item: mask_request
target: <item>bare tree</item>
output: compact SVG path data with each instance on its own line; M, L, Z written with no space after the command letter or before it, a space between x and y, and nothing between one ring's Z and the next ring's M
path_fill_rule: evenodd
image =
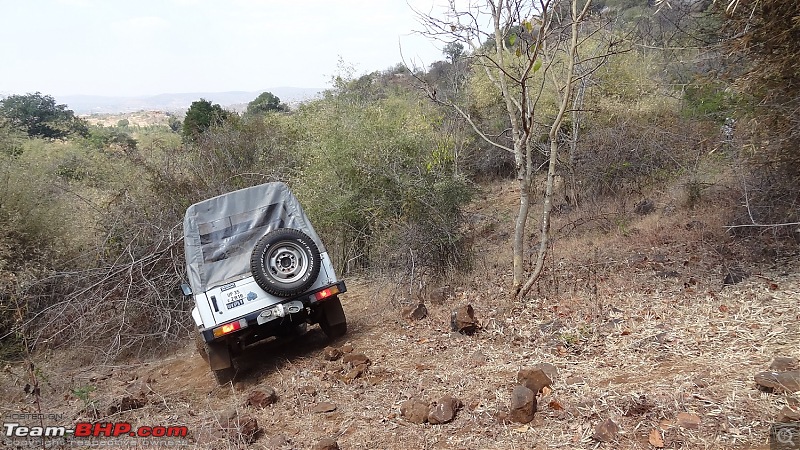
M479 137L501 151L514 154L520 203L513 238L513 296L523 298L541 274L549 245L550 217L553 201L553 183L556 172L562 123L572 107L582 102L582 95L577 100L572 86L593 71L584 69L579 73L575 67L597 67L605 58L596 54L582 57L578 51L599 28L589 26L588 13L591 0L578 9L578 0L489 0L464 6L452 0L442 17L418 13L427 30L423 34L448 44L459 43L469 49L472 66L483 70L502 98L510 125L511 141L506 141L483 130L470 114L462 99L447 96L428 85L422 85L432 100L452 108L469 124ZM541 169L536 162L537 152L546 156L547 174L546 188L542 204L538 251L532 271L526 276L526 226L531 206L532 187L535 174ZM547 132L547 143L540 142L540 137ZM548 83L553 83L552 89L547 92ZM608 55L609 45L604 52Z

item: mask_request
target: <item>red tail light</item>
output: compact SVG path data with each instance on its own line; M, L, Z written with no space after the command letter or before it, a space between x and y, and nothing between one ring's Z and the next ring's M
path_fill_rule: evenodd
M340 292L338 286L332 286L332 287L325 289L314 294L315 301L319 301L327 298L337 294Z
M247 323L245 319L240 319L239 321L228 323L214 329L213 330L213 334L215 338L234 332L243 328L247 327Z

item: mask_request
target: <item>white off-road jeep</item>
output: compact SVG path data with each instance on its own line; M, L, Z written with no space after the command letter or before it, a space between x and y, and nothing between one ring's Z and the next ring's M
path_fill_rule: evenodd
M202 201L189 207L184 218L184 241L188 283L182 286L184 294L194 296L195 306L192 316L198 328L198 348L209 364L219 384L229 383L237 373L232 359L247 346L264 339L289 335L304 331L307 323L318 323L329 339L344 335L347 329L346 318L338 295L346 291L345 281L338 279L324 246L298 201L285 184L276 182L247 188Z

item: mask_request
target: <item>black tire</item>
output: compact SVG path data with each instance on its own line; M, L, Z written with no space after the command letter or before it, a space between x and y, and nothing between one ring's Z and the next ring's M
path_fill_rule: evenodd
M319 249L309 236L298 230L286 228L270 231L257 242L251 256L251 271L256 282L267 293L281 297L291 297L301 293L311 287L315 282L320 271L321 259Z
M199 353L203 360L207 363L209 362L209 358L206 343L201 334L199 333L195 333L195 344L197 352Z
M347 331L347 323L341 303L338 297L337 297L326 300L321 306L322 314L319 323L321 329L329 339L335 339L345 335Z

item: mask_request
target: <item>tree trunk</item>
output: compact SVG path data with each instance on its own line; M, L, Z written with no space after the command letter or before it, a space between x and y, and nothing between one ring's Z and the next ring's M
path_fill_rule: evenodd
M570 142L568 160L568 175L566 178L565 192L571 207L578 207L578 192L575 171L575 161L577 153L577 144L579 139L580 127L582 119L581 111L587 83L586 78L582 78L577 88L571 111L572 119L572 134L570 137Z
M530 185L527 181L528 176L523 176L518 180L520 201L518 213L515 223L515 227L513 245L513 275L512 288L513 296L516 297L523 285L524 275L524 251L526 246L525 235L526 224L530 206Z
M564 92L558 113L552 124L549 134L550 150L547 181L542 212L539 247L536 261L533 271L525 284L519 291L517 296L520 300L525 297L541 274L549 245L550 217L553 195L553 188L558 152L558 134L565 114L572 101L575 72L575 64L577 56L578 38L578 22L588 9L591 0L586 3L580 17L577 11L577 0L571 0L572 13L571 38L569 50L569 61L567 71L567 78L564 84Z

